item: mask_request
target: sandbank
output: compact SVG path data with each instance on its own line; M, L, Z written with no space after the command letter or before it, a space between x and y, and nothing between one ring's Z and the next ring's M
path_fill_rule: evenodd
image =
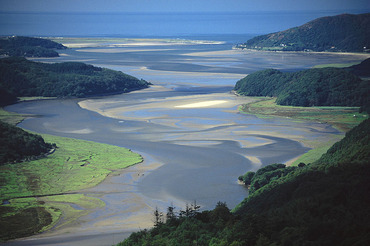
M96 48L92 48L90 49L77 49L76 51L80 52L97 53L123 53L138 52L142 52L153 51L153 49L130 49L112 48L106 48L102 49ZM154 51L167 51L172 49L157 49Z
M158 46L181 45L197 45L201 44L203 45L214 44L224 44L224 41L197 40L177 39L156 39L134 38L53 38L51 39L62 44L69 48L76 48L99 47L121 47L144 46Z
M201 57L205 56L208 57L216 57L233 56L237 56L246 55L244 54L246 53L241 50L231 49L233 50L227 50L213 51L197 52L182 54L185 56L194 56Z
M210 107L218 105L229 102L225 100L213 100L211 101L205 101L201 102L193 103L182 105L175 106L175 108L199 108Z
M206 175L201 178L216 177L211 173L218 170L224 177L227 170L243 170L236 173L230 173L231 180L222 185L226 187L236 184L238 176L251 169L255 170L273 160L284 161L292 156L291 149L300 148L299 144L288 139L302 140L314 129L320 130L320 126L302 129L287 122L275 122L261 121L253 117L247 117L238 113L238 105L253 101L253 98L241 97L228 92L203 94L179 93L167 87L161 86L154 86L143 90L121 95L79 101L79 107L116 119L115 123L104 124L104 128L110 128L111 134L103 137L110 139L116 137L128 141L124 142L134 151L142 155L145 162L109 176L104 182L94 188L80 192L89 196L99 198L107 204L105 210L96 210L87 215L44 234L33 237L36 241L43 238L57 243L63 235L67 238L71 235L78 237L106 233L117 233L116 235L125 235L119 231L135 231L152 226L152 212L157 205L163 212L171 202L179 209L193 198L192 188L190 197L185 193L177 196L176 187L195 184L202 170ZM209 179L212 185L198 186L195 193L202 191L207 195L214 191L212 182L219 183L219 179ZM68 128L60 129L51 124L46 126L54 131L72 131ZM76 130L84 132L85 128L94 130L93 126L82 128L76 125ZM83 111L66 111L74 117ZM111 245L114 241L105 241L106 245ZM81 125L86 125L86 121L81 121ZM175 176L172 168L176 168ZM125 122L133 120L132 124ZM238 167L232 167L236 162Z
M173 187L192 185L191 181L183 182L187 178L197 178L202 170L207 172L202 178L214 177L208 173L221 168L224 177L224 171L231 169L234 163L243 163L236 169L243 170L236 174L230 174L232 182L226 182L221 186L226 186L236 180L238 176L249 170L249 162L254 170L270 161L285 161L292 156L292 149L302 147L291 139L302 143L312 132L316 132L311 138L317 141L325 137L325 126L310 124L299 126L285 122L262 122L252 117L247 119L238 113L237 106L256 99L245 97L239 97L230 93L191 94L176 96L170 94L186 79L185 87L197 86L201 87L206 85L195 83L202 79L209 77L209 85L220 85L215 82L221 77L236 80L242 78L245 74L210 72L190 72L147 69L150 65L130 66L113 65L109 63L100 66L118 68L117 70L129 69L140 77L144 75L153 80L167 81L166 86L152 86L147 89L118 96L83 100L78 103L80 107L117 120L116 124L112 123L105 125L113 133L104 137L113 139L115 136L144 157L144 163L126 169L109 177L98 186L81 192L91 195L103 200L107 205L105 211L94 211L81 219L52 231L32 238L59 236L53 242L58 244L62 236L68 238L72 233L78 237L97 234L126 231L135 231L152 226L152 212L157 205L168 206L164 201L173 202L176 207L184 207L184 202L170 192ZM148 47L141 50L141 46L171 45L169 41L139 39L133 40L103 40L104 44L92 40L87 43L81 41L65 43L68 47L108 47L108 51L112 52L119 47L132 47L137 51L147 51ZM228 59L245 56L245 51L236 50L197 52L187 54L182 56L206 57ZM82 138L95 131L84 126L73 130L59 128L59 132L79 134ZM147 189L151 186L161 186L160 182L166 182L171 178L175 179L174 183L166 183L159 195ZM195 191L208 188L212 190L212 185L199 185ZM175 173L168 169L174 166L178 168L189 164ZM118 241L106 239L105 244L110 245ZM138 183L144 184L143 191L138 191ZM58 129L50 125L48 129L57 132ZM183 40L171 43L184 45ZM289 142L289 147L278 144ZM150 97L157 93L162 97ZM97 51L105 54L104 48ZM161 173L154 170L166 169ZM197 41L192 44L197 44L204 41ZM222 81L223 85L231 83ZM164 80L173 77L172 81ZM132 124L126 123L132 119ZM156 159L155 154L161 158ZM195 62L189 59L189 63Z

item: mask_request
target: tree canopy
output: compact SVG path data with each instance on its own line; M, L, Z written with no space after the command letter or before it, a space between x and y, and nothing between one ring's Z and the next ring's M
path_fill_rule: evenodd
M122 93L140 89L146 88L151 84L147 82L121 72L77 62L70 62L49 64L45 63L33 62L21 57L0 58L0 90L4 91L9 94L17 97L26 96L67 97L83 97L95 95L100 95L112 93Z
M365 106L370 100L370 85L367 80L363 80L351 73L343 69L337 68L318 68L316 69L309 69L293 73L283 72L273 69L269 69L253 73L238 81L235 86L235 91L239 94L247 96L264 96L277 97L276 103L280 105L303 106Z
M369 52L370 48L370 31L368 27L370 24L370 13L357 15L347 14L319 18L309 22L301 26L288 29L288 30L255 37L242 44L238 45L237 47L242 48L268 50L297 51L309 50L314 51L335 51L358 52Z
M42 154L46 153L53 148L53 145L45 142L41 136L29 133L20 128L11 125L4 122L0 121L0 165L7 163L18 162L22 160L33 158Z
M29 37L17 36L13 36L11 37L6 37L0 38L0 54L3 55L11 56L34 57L56 57L60 55L54 50L59 49L66 49L66 47L61 44L55 42L47 39Z

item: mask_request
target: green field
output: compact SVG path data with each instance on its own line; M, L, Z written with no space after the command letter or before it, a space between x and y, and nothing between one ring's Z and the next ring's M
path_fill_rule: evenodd
M356 62L352 63L341 63L325 64L316 65L312 68L324 68L329 67L340 68L351 67L351 66L359 64L359 62Z
M346 132L359 124L364 120L368 118L368 114L362 114L358 113L359 109L358 107L306 107L284 106L277 105L275 102L276 98L259 97L259 101L243 105L239 109L241 113L253 114L261 118L278 117L290 118L300 120L306 120L330 124L331 125L341 131ZM302 141L314 149L311 150L303 155L291 164L297 166L301 162L306 163L310 163L320 158L332 145L334 143L340 140L340 138L330 139L326 142Z
M0 232L0 239L5 240L27 236L43 231L52 227L69 223L88 213L88 209L104 207L104 202L96 198L81 194L77 194L76 191L96 186L106 178L108 174L138 163L142 162L142 157L138 154L134 153L127 149L115 146L87 141L41 134L47 143L56 143L57 147L53 153L44 158L15 164L8 164L0 166L0 197L3 203L0 207L0 227L5 229ZM1 111L1 118L9 122L22 120L22 116ZM63 224L57 223L63 216ZM76 206L85 209L75 209Z

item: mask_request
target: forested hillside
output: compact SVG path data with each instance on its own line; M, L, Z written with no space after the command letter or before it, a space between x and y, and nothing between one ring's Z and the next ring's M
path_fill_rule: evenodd
M42 154L46 153L53 148L53 145L45 142L41 136L29 133L20 128L11 125L0 121L0 165L7 163L18 162L22 160L33 158Z
M0 55L12 56L31 57L56 57L60 55L54 50L59 49L66 49L66 47L61 44L55 42L47 39L29 37L17 36L7 37L0 38Z
M239 245L324 245L370 245L370 214L368 209L370 184L369 180L370 174L370 144L369 140L370 132L370 120L369 118L346 134L345 138L332 147L321 159L314 163L306 165L302 163L299 167L287 167L282 164L275 164L265 167L254 173L246 174L240 178L246 180L251 186L249 196L231 213L225 203L219 202L214 210L200 212L196 205L187 206L185 210L177 212L170 206L165 217L158 211L154 212L155 226L152 230L144 230L133 234L125 241L118 245ZM349 157L343 158L349 153Z
M268 50L297 51L309 50L314 51L335 51L358 52L369 52L370 48L370 29L368 28L370 25L370 13L366 14L355 15L347 14L319 18L298 27L291 28L287 30L270 34L255 37L247 41L246 43L238 45L237 47L242 48Z
M149 83L118 71L93 66L82 63L72 62L50 64L33 62L21 57L0 58L0 91L17 97L24 96L68 97L84 97L94 95L100 95L110 93L122 93L140 89L147 88Z
M369 77L370 75L370 58L367 59L363 61L359 64L351 66L352 67L344 68L347 70L358 76L365 77Z
M266 96L277 97L276 103L280 105L303 106L360 106L364 107L370 100L370 83L343 69L335 68L322 68L320 69L312 69L291 73L286 73L273 69L269 69L253 73L238 81L235 86L234 90L239 94L247 96Z

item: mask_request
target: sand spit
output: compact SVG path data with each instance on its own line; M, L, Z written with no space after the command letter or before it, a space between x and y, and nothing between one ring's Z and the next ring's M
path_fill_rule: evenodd
M225 100L214 100L212 101L206 101L194 103L188 104L183 105L175 106L175 108L200 108L216 106L225 103L229 102Z
M64 45L69 48L85 48L92 47L90 48L97 47L117 47L150 46L187 45L207 45L224 44L224 41L197 40L177 39L152 39L130 38L72 38L68 38L62 37L64 38L51 38L51 39Z

